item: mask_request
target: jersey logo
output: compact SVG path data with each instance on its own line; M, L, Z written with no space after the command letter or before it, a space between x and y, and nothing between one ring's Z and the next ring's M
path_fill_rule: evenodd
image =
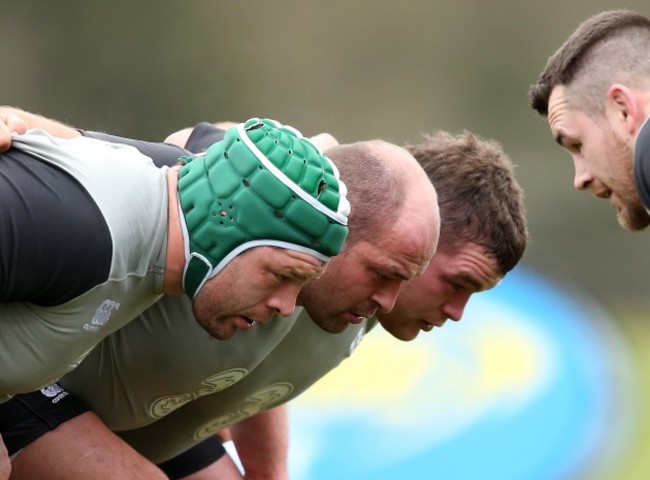
M90 323L86 323L83 328L88 331L93 333L97 333L108 321L113 311L119 309L120 303L109 299L105 299L100 305L97 309Z
M57 384L55 383L53 384L48 386L41 389L41 393L45 396L49 398L55 397L57 395L64 389Z
M193 436L197 440L203 439L215 434L224 428L237 422L257 414L271 407L281 404L290 396L294 389L292 383L281 382L264 387L246 398L243 405L236 411L222 415L207 422L196 429Z
M46 397L52 399L52 403L54 404L56 403L69 394L69 393L56 383L55 383L41 389L41 393Z
M233 385L246 376L248 372L246 369L238 368L234 368L207 378L202 381L203 387L192 393L188 393L164 396L157 399L151 404L149 411L150 416L156 418L160 418L179 408L183 405L202 396L221 391Z

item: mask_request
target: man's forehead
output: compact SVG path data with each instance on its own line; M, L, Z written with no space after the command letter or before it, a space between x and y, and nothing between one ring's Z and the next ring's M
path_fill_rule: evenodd
M568 108L568 101L565 87L561 85L554 87L549 97L548 108L548 122L552 129L566 112Z
M326 262L309 252L291 248L274 247L257 247L253 250L258 249L258 257L262 259L263 262L279 265L289 265L293 266L298 265L325 266Z
M422 273L428 264L429 258L425 255L421 255L422 252L418 250L416 255L411 249L401 248L403 244L399 242L394 242L387 246L373 245L364 254L368 262L373 268L381 270L383 274L387 274L404 280L408 280Z
M551 132L556 142L562 147L567 148L568 143L579 140L588 128L596 123L592 117L582 110L575 107L570 104L566 94L560 92L553 99L553 104L549 103L549 110L548 121Z
M429 269L444 271L451 275L459 278L472 287L475 292L488 290L496 286L503 277L499 270L496 258L488 253L482 245L471 242L467 242L453 245L442 245L434 257L431 264L429 265Z

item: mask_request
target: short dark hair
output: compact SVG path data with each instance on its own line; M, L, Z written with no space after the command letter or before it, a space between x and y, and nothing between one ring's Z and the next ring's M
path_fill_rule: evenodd
M423 135L422 142L406 146L407 150L413 155L423 168L436 189L441 218L440 245L455 245L465 242L470 242L484 247L487 255L493 257L504 275L520 261L526 247L528 235L525 209L522 190L514 176L512 162L496 141L483 139L467 131L454 135L442 130L430 135Z

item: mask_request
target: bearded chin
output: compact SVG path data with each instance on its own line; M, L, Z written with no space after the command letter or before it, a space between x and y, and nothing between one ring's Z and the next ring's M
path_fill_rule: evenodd
M619 211L617 217L619 223L623 229L633 232L645 230L650 224L650 216L644 208L639 206L640 207L626 209Z

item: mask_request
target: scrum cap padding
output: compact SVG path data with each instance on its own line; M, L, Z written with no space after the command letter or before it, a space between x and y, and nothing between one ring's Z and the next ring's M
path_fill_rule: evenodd
M297 250L327 261L330 257L339 253L347 236L347 221L350 211L346 188L334 164L314 145L296 130L269 120L252 119L227 131L222 141L214 144L203 155L182 159L187 162L180 171L178 187L187 261L183 282L186 293L193 299L206 280L217 274L230 260L243 251L254 246L268 245Z

